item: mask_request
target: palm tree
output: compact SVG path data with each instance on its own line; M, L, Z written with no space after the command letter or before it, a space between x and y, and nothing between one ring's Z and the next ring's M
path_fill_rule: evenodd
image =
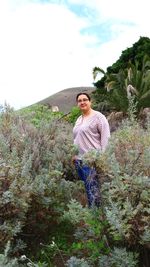
M130 91L131 94L135 96L135 99L137 103L137 109L138 113L141 109L141 108L150 107L150 58L147 56L146 55L143 59L143 61L141 71L139 68L138 63L136 60L135 65L131 64L130 65L128 69L128 73L127 86L131 85L130 88L128 87L128 92ZM132 90L131 88L132 85Z
M121 69L117 74L112 73L108 74L104 72L101 68L95 67L93 70L93 79L95 80L98 74L104 74L104 86L100 88L97 88L98 92L96 95L97 101L97 103L100 103L100 105L97 105L101 108L103 106L103 102L105 102L105 107L106 105L109 110L114 110L118 111L123 110L121 111L126 112L128 107L128 103L126 89L125 80L127 75L126 73L126 69L125 71Z
M120 69L118 73L111 73L107 74L101 69L97 67L93 69L93 77L95 80L98 74L98 73L103 74L104 74L105 80L103 91L100 87L99 94L101 98L101 92L103 97L103 98L108 104L110 108L110 109L114 109L117 111L122 111L125 113L127 112L129 105L129 99L133 94L137 105L137 112L138 114L141 109L141 108L148 107L150 107L150 59L147 55L143 59L142 69L139 69L139 65L137 61L134 64L130 62L128 63L128 67L125 69Z

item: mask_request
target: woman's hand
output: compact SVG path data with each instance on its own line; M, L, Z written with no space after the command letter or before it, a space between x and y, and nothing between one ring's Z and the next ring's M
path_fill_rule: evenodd
M76 163L74 162L78 159L77 155L74 155L72 158L72 163Z

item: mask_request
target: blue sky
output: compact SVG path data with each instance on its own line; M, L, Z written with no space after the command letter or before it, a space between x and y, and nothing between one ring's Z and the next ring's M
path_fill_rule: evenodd
M92 71L95 66L101 67L105 70L115 62L120 56L123 50L131 46L139 40L140 36L145 36L150 38L150 30L149 26L150 22L149 11L149 0L138 1L132 0L122 1L118 0L37 0L0 0L0 93L0 105L6 103L17 109L33 104L57 92L67 88L79 86L92 86L93 82Z

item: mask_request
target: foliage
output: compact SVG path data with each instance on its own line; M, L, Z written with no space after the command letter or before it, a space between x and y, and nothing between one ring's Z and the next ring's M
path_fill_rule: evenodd
M101 69L98 67L94 67L94 72L96 75L100 73L105 75L103 77L94 83L94 84L97 88L101 88L104 87L105 81L106 79L105 74L108 74L118 73L120 69L126 69L128 66L129 62L134 65L135 65L135 62L138 62L138 69L140 70L142 69L143 59L145 56L146 55L150 57L150 39L147 37L140 37L138 41L137 42L133 44L133 46L124 50L119 58L116 62L112 64L112 66L107 67L106 73L105 73L103 69ZM94 80L95 80L96 76L93 75ZM97 71L98 69L98 73Z
M83 160L96 167L100 178L102 201L101 208L88 208L83 201L84 189L82 182L78 180L71 158L76 152L72 142L72 125L62 118L41 116L37 124L31 123L30 114L23 116L7 107L1 110L0 119L0 239L1 261L5 267L11 266L20 267L26 266L47 267L61 266L75 267L79 266L92 267L127 267L148 267L150 243L150 206L149 202L150 194L150 122L144 129L140 127L134 117L134 105L131 97L130 119L123 122L119 129L112 134L106 151L102 153L89 152ZM20 261L22 254L26 254L24 261Z
M35 242L39 242L43 237L43 241L48 238L46 231L47 231L53 223L59 224L59 219L65 208L68 201L72 198L78 196L77 190L73 181L75 173L73 165L67 163L71 161L74 152L74 148L72 144L72 130L67 122L61 122L57 120L51 119L48 123L41 121L38 128L31 124L23 118L8 108L1 113L0 120L0 197L0 246L2 250L9 239L11 240L12 248L12 254L17 254L24 250L24 246L17 246L20 239L28 245L35 246ZM27 240L26 236L28 236L32 239Z
M24 118L30 122L37 127L39 127L39 124L44 121L45 122L47 123L48 122L53 118L59 119L60 118L64 115L63 114L62 112L53 112L48 106L39 104L35 104L35 105L21 109L18 111L17 112L19 116Z
M133 65L137 61L139 65L139 69L141 69L144 56L146 55L150 56L150 39L147 37L140 37L138 41L135 43L134 43L132 47L125 49L127 50L122 51L122 53L120 57L112 66L107 68L108 73L115 73L119 71L120 69L124 69L127 67L129 60Z
M90 266L87 261L86 261L83 259L79 259L75 257L71 257L67 262L67 267L90 267Z
M131 95L135 96L135 100L137 103L137 111L139 112L141 108L149 107L150 105L150 61L150 57L146 56L144 56L143 59L140 70L138 61L135 61L135 64L129 63L128 66L128 75L126 80L127 88L127 93L128 99ZM130 89L130 91L128 91L128 86Z
M72 201L68 206L69 210L64 212L64 218L69 220L76 225L76 230L74 236L75 236L75 240L72 245L72 253L79 257L86 257L91 264L97 264L97 260L99 256L106 253L107 254L110 250L107 243L107 239L105 234L106 226L107 228L107 223L104 218L103 216L103 212L97 208L89 210L87 207L83 207L79 204L74 201Z
M72 111L68 114L67 119L69 122L74 124L76 120L81 114L81 112L79 108L78 107L74 107L70 110Z
M123 124L123 126L112 136L109 147L105 154L100 157L97 161L97 166L102 173L103 171L109 180L102 185L105 214L110 225L110 229L114 242L133 248L133 246L138 253L142 250L141 243L145 249L149 249L150 240L149 236L150 220L150 207L149 203L150 193L150 164L149 160L150 152L150 133L149 129L145 130L140 128L137 123L133 124L129 120ZM144 236L148 236L144 240L143 239Z
M93 69L93 78L95 79L99 73L104 74L100 81L95 82L94 84L97 89L93 94L96 101L98 110L113 110L127 112L129 104L129 94L128 89L130 86L130 94L135 96L135 102L137 102L137 113L140 113L141 108L150 107L150 70L150 56L149 52L150 44L150 38L140 38L139 42L135 43L132 48L125 50L119 60L110 67L109 67L105 73L101 68L95 67ZM141 47L143 48L141 53Z
M150 237L149 233L150 225L150 206L149 202L150 194L150 128L142 129L134 119L132 112L134 108L131 112L131 120L126 120L118 130L112 134L107 150L103 153L93 152L89 152L84 159L86 163L96 166L101 179L102 207L96 214L93 210L87 213L77 204L73 202L68 205L69 211L64 211L68 219L73 220L77 227L75 234L76 242L73 243L73 251L77 257L81 257L98 266L97 259L100 258L100 266L107 258L108 266L137 266L138 262L142 256L144 251L146 257L142 258L141 265L144 266L149 260Z
M73 238L74 240L72 233L73 235L74 228L70 222L66 220L64 221L58 225L53 225L53 227L49 232L49 240L46 244L40 243L41 247L41 249L39 252L38 258L39 258L41 262L47 262L48 264L48 266L53 266L53 263L55 260L61 262L63 266L66 258L67 257L68 258L71 253L71 245Z
M71 200L67 206L68 207L68 211L64 211L63 218L63 219L68 220L73 224L78 224L81 220L81 216L83 220L87 220L85 219L89 216L89 212L87 208L83 208L81 204L75 200L73 199L71 199Z
M106 255L101 257L99 261L99 267L103 266L104 267L108 267L106 266L113 267L136 267L138 262L137 261L137 254L135 254L131 252L127 252L125 248L114 248L114 249L111 253L111 255L107 256Z
M17 258L12 258L14 259L9 258L10 242L8 242L4 251L4 254L0 254L0 267L19 267L19 266L21 267L18 262Z

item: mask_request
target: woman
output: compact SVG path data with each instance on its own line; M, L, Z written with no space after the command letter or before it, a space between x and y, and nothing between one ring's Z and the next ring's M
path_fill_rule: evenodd
M83 155L91 150L104 151L108 143L108 140L110 136L110 130L108 122L105 116L101 113L92 109L91 106L91 100L90 96L86 93L79 93L76 97L76 102L82 113L76 121L75 125L73 129L74 144L78 147L79 154L75 158L74 160L77 171L80 178L84 183L87 195L88 201L88 206L91 207L95 206L99 207L101 202L100 198L99 185L97 174L95 168L92 168L86 165L83 165L82 158Z

